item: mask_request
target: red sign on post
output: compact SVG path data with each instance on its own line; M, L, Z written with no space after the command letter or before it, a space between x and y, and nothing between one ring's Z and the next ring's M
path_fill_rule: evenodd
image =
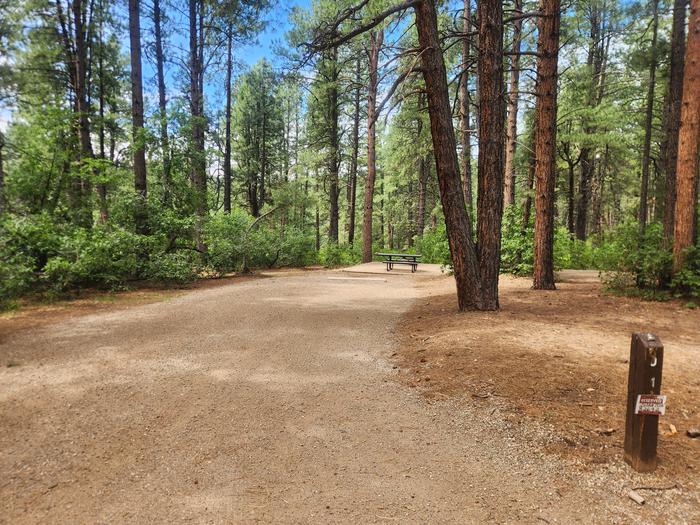
M637 395L637 399L635 407L635 414L642 415L654 415L659 416L665 414L666 395L645 394Z

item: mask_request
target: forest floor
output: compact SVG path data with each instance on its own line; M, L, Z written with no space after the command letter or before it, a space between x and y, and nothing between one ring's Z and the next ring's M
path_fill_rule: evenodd
M655 304L601 295L598 283L564 284L559 291L536 296L525 280L503 278L501 313L456 313L451 278L392 273L383 277L330 271L291 271L216 283L197 289L89 305L61 306L60 314L28 309L0 319L0 523L74 522L319 523L697 523L700 519L700 497L697 484L698 444L682 436L686 426L698 422L698 363L700 314L675 304ZM659 473L649 476L634 475L620 460L619 392L623 391L630 331L639 329L656 331L666 346L664 385L671 408L663 423L674 422L679 434L661 438ZM649 502L639 507L625 496L625 489L635 486L667 487L671 490L639 490ZM598 436L590 430L605 426L616 428L612 436Z

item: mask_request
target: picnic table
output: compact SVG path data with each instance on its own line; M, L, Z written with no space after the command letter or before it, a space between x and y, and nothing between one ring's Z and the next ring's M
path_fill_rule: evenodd
M407 265L411 267L412 274L417 270L418 260L422 255L417 254L393 253L377 253L374 255L385 258L384 262L386 266L387 271L391 271L395 265Z

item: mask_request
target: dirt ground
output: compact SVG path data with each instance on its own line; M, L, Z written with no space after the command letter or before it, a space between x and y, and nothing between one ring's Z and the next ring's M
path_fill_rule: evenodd
M545 400L557 398L547 385L556 368L535 379L512 371L529 367L536 352L507 344L525 330L537 347L572 372L565 394L573 399L579 381L589 381L596 390L584 393L596 405L608 406L604 392L622 387L608 384L604 370L625 367L608 363L608 353L622 359L630 327L620 320L613 352L604 319L594 320L596 301L579 299L580 325L553 307L571 294L564 288L543 300L533 299L524 282L504 282L502 312L495 314L457 314L450 300L451 278L393 274L383 277L327 271L274 274L98 308L64 306L60 317L42 321L42 310L4 318L0 352L0 523L452 523L697 523L700 519L697 485L692 485L698 446L688 442L687 472L670 465L667 439L661 441L662 467L658 476L635 476L612 455L586 468L587 456L568 455ZM665 383L680 443L685 426L677 411L685 408L689 422L697 421L698 404L673 405L684 387L697 393L697 313L679 309L657 331L666 345ZM513 383L530 383L533 410L519 410L499 377L508 373ZM649 502L641 508L624 496L624 488L672 481L679 485L669 490L644 492ZM644 321L646 305L615 298L604 298L612 312ZM598 437L566 428L566 434L582 451ZM570 337L574 330L598 335L585 341ZM682 330L686 335L666 335L665 329ZM494 369L499 356L509 365ZM677 383L695 373L682 388ZM620 440L619 430L606 440Z
M615 490L624 496L622 489L647 486L672 490L639 490L648 500L646 517L664 522L700 522L700 440L687 437L686 430L700 427L700 310L690 310L678 302L658 303L604 294L598 281L585 272L569 272L553 292L533 291L529 279L501 277L501 311L495 313L455 312L454 282L448 278L424 280L419 284L419 302L400 322L401 348L394 357L401 368L401 380L430 399L470 399L482 408L482 414L497 410L499 416L522 428L524 436L532 426L550 431L542 446L594 479L601 477L612 482ZM654 332L665 345L662 392L668 395L668 409L660 424L659 467L654 475L634 476L622 460L630 335L634 332Z

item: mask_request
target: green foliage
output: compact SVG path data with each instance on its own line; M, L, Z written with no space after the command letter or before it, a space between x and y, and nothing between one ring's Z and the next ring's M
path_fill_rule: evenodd
M501 267L503 272L510 273L517 275L531 275L533 268L533 230L531 225L524 229L521 210L515 206L508 206L504 212L502 236L501 259Z
M11 254L5 253L3 248L3 253L0 254L0 310L6 309L12 306L13 300L30 290L36 279L33 269L35 263L33 259L23 254Z
M446 228L444 222L440 222L435 230L427 231L420 237L416 241L416 252L421 254L421 262L428 263L440 264L444 266L451 266L452 262L449 246L446 233Z
M348 265L357 264L362 260L361 246L359 244L351 246L328 242L322 246L319 255L319 259L320 263L327 267L331 268Z
M700 299L700 246L689 247L685 253L685 262L683 268L673 277L672 286L678 295L695 299ZM695 303L689 303L689 307L694 307Z
M43 277L52 292L57 293L88 286L114 290L124 288L128 282L142 275L142 265L148 250L147 239L134 233L121 229L107 230L100 227L92 230L76 229L61 248L59 255L50 259L45 266Z
M241 269L245 248L243 244L245 233L252 220L246 212L240 209L234 209L231 214L217 214L208 221L204 231L204 239L208 246L207 263L214 272L221 275Z
M610 273L604 274L604 282L609 288L620 290L631 288L633 284L641 289L656 290L662 289L669 279L672 259L672 254L664 246L662 225L658 223L649 224L643 237L640 238L639 227L636 222L629 222L620 226L601 239L597 254L600 269Z

